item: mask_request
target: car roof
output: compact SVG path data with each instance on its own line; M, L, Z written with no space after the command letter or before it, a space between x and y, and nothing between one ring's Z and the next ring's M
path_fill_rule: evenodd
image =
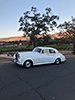
M46 49L52 49L58 51L57 49L50 47L42 47L39 46L35 48Z

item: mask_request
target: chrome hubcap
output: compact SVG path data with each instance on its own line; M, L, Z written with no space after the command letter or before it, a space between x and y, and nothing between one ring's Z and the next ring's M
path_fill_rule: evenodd
M59 64L60 62L58 58L56 61L56 64Z
M27 60L26 64L25 64L27 68L31 67L31 63L28 61Z

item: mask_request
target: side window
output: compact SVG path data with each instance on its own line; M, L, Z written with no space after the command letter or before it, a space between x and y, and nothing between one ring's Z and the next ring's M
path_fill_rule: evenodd
M41 51L41 49L39 48L37 48L33 51L40 53Z
M49 49L49 53L55 53L55 50Z

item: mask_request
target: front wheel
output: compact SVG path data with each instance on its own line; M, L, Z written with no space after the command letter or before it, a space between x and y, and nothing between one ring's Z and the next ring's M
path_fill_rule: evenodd
M33 65L32 61L28 60L24 62L24 66L25 68L29 68Z
M61 63L61 59L59 58L58 57L55 61L55 65L56 63L57 65Z

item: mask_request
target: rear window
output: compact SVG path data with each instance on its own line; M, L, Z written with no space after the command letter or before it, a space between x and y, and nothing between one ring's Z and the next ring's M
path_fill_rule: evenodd
M49 53L56 53L55 50L49 49Z

